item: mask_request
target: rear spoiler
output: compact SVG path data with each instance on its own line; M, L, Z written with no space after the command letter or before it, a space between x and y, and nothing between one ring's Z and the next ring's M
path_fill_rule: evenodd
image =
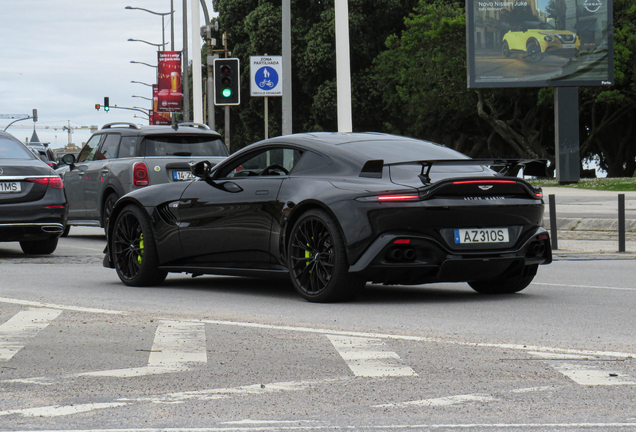
M375 178L382 178L383 166L409 165L418 164L422 165L422 170L419 176L423 184L430 184L430 178L429 174L433 165L442 166L487 165L499 173L506 176L516 176L522 167L524 170L524 175L537 176L546 176L546 171L547 159L512 159L490 158L475 158L473 159L445 159L416 161L398 162L385 164L383 160L370 160L365 163L359 175L360 177Z

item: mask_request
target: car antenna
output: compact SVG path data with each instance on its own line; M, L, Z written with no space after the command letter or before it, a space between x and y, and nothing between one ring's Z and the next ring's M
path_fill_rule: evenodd
M172 119L172 127L176 132L178 129L178 125L175 114L174 116L173 114Z

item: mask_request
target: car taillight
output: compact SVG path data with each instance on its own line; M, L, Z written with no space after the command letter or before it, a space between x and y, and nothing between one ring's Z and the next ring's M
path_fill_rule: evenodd
M468 180L466 181L455 181L451 184L457 185L470 184L514 184L517 182L513 180Z
M149 186L149 179L147 166L142 162L136 162L133 167L133 182L134 186L140 187Z
M61 177L57 176L53 176L49 177L28 178L24 180L28 181L57 189L62 189L64 185Z
M407 201L412 201L417 200L419 199L419 195L415 194L404 194L402 195L381 195L377 197L378 201L384 202Z

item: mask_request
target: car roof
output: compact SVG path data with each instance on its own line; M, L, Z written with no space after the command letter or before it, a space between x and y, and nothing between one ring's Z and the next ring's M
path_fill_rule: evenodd
M449 148L432 142L401 136L372 132L341 133L337 132L314 132L296 134L278 137L259 142L265 144L282 143L297 143L338 158L344 158L358 165L364 164L368 160L379 157L374 155L372 147L389 146L394 149L411 145L416 145L429 151L431 159L444 159L467 158L467 156ZM390 155L382 155L387 162L397 162L405 159L397 151Z
M219 138L222 136L216 131L211 129L204 125L197 126L179 125L176 130L171 127L173 126L163 125L140 126L133 123L122 122L120 123L109 123L104 125L96 134L114 132L139 136L140 135L165 134L181 134L185 133L204 134L214 135Z

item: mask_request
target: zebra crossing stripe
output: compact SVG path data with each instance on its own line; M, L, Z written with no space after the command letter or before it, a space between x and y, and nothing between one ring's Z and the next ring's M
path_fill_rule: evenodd
M62 313L62 310L41 308L33 308L28 310L19 312L6 322L0 326L0 361L8 361L20 351L28 340L34 338L39 332L45 328L56 318Z
M554 369L572 380L578 384L587 386L610 385L636 385L636 382L626 375L614 370L609 370L593 363L601 361L599 357L578 356L566 355L558 353L534 352L529 353L546 361Z
M326 335L354 374L361 377L387 377L410 376L419 376L409 367L398 364L400 357L394 352L384 349L385 342L379 339L330 335Z
M75 376L132 377L186 371L191 369L194 365L208 362L207 361L205 327L204 323L199 323L176 321L161 321L158 326L147 366L143 367L82 373Z

